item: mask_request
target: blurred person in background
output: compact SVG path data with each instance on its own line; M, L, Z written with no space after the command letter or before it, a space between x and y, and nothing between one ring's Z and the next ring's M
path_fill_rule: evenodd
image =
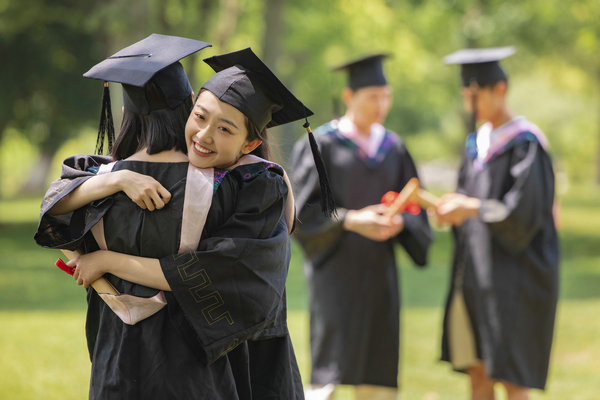
M457 190L442 197L437 208L439 222L453 225L454 251L451 285L446 306L442 343L442 359L451 363L455 370L466 373L470 376L472 399L483 400L494 399L494 384L499 381L505 388L509 400L529 399L529 388L544 389L547 377L558 296L559 268L558 239L553 216L554 192L554 175L546 137L538 127L522 116L515 116L506 105L508 78L498 61L515 53L512 47L460 50L444 58L447 64L461 64L462 94L466 110L473 114L473 130L477 121L483 123L476 131L468 136L459 173Z
M308 141L303 139L295 145L291 160L290 176L296 200L298 222L295 235L303 249L309 294L310 324L310 339L312 366L310 384L305 390L306 399L333 399L336 385L354 385L357 399L393 399L397 398L399 349L399 293L394 244L401 243L417 266L425 265L431 234L426 214L422 211L415 214L403 213L390 218L384 216L385 207L379 201L387 191L400 191L410 178L417 177L416 167L406 147L398 135L382 125L392 104L391 90L384 75L382 61L387 55L376 54L345 64L335 69L348 71L348 85L341 94L347 108L344 116L324 124L314 132L330 181L337 217L329 217L321 213L319 206L321 192Z

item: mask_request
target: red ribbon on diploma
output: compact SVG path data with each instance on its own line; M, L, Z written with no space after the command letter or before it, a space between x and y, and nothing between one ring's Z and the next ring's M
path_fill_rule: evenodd
M72 267L68 265L60 258L58 258L55 264L57 267L70 275L73 275L75 270L75 267Z
M398 212L409 212L410 214L417 215L422 211L418 204L414 201L408 201L408 202L401 204L399 208ZM381 197L381 203L389 207L393 204L397 197L398 197L399 193L394 191L389 191Z

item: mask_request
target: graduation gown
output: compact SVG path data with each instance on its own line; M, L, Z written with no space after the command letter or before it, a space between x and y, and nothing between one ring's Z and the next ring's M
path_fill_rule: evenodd
M46 247L94 250L96 245L89 231L102 217L108 249L128 254L157 258L173 291L166 292L167 306L157 313L133 326L124 324L106 305L94 291L89 288L86 333L92 366L90 399L191 398L202 399L302 398L302 385L286 325L285 302L285 283L290 256L289 237L283 214L288 190L280 171L267 164L251 164L215 174L215 192L198 249L178 255L183 203L188 163L157 163L119 160L113 170L128 169L155 177L173 196L164 209L151 212L141 209L121 192L64 216L52 217L46 213L57 201L87 179L85 171L107 160L99 157L74 157L65 161L62 179L52 185L44 200L36 241ZM145 297L153 296L158 291L106 275L120 292ZM279 373L266 377L264 365L274 365Z
M394 244L400 243L418 266L425 266L428 246L431 240L431 233L425 211L418 215L404 214L405 228L397 237L384 242L376 242L342 228L342 220L347 209L358 209L380 202L381 197L389 190L400 191L409 179L417 176L415 165L405 146L395 133L386 131L375 157L367 157L357 145L339 132L335 120L318 128L314 133L326 167L337 208L338 219L324 216L320 208L320 192L318 180L308 140L297 142L292 157L290 175L295 196L298 220L295 235L303 249L305 271L309 294L311 355L312 359L311 382L315 384L367 384L397 387L399 347L399 293Z
M525 130L520 132L483 164L475 159L477 154L474 134L470 136L459 173L457 192L483 200L479 218L470 218L454 230L455 246L451 285L446 306L442 344L442 360L451 361L453 357L450 334L451 304L455 296L463 296L475 346L476 357L485 364L487 374L494 379L507 381L521 386L543 389L546 382L558 294L559 245L552 212L554 197L554 178L551 159L536 136Z

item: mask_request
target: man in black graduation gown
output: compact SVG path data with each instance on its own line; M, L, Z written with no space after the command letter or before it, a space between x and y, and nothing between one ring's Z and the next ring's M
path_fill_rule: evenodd
M382 61L385 55L377 54L339 67L349 71L349 86L343 90L343 99L347 106L346 114L318 128L315 135L330 182L333 197L337 206L337 217L327 217L319 208L320 189L307 139L297 142L292 157L290 175L295 195L298 221L295 234L304 251L305 269L309 291L311 352L312 362L311 385L305 392L307 398L332 398L336 384L356 385L357 398L395 398L397 391L399 344L399 295L394 243L400 242L417 265L424 266L431 235L426 213L397 215L391 220L383 217L380 199L388 191L400 191L409 179L417 176L416 166L399 136L381 126L391 105L391 91L383 74Z
M558 241L553 215L554 193L554 176L546 138L539 128L524 117L514 116L506 106L507 76L497 61L514 53L513 47L460 50L447 57L446 63L461 64L464 103L474 115L473 121L485 122L468 137L459 174L457 191L443 197L437 210L440 221L453 224L455 241L451 286L446 307L441 359L451 362L455 370L467 372L470 376L473 399L494 399L494 382L501 382L507 391L508 399L528 399L529 388L544 389L547 377L558 293Z

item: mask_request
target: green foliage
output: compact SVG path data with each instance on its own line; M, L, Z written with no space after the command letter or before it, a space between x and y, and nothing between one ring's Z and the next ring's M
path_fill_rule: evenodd
M393 54L385 64L395 101L385 124L404 138L420 163L440 158L455 159L462 146L464 132L457 66L443 65L443 56L461 47L515 45L519 52L504 63L511 77L510 102L515 113L528 116L548 134L557 163L573 180L590 182L598 149L599 124L600 60L597 56L600 34L600 3L595 0L534 0L523 2L509 2L501 0L371 0L367 8L360 0L266 0L260 1L238 0L155 0L133 3L122 0L103 2L79 2L68 0L47 3L40 0L17 2L0 0L0 50L5 57L1 74L3 94L0 104L0 138L8 125L20 131L40 154L54 152L69 138L76 136L83 125L96 129L100 90L98 83L81 78L81 74L92 65L120 48L153 32L193 37L213 43L214 47L183 60L196 91L213 72L199 60L206 56L250 46L260 54L268 56L270 65L282 79L316 114L311 119L313 128L344 111L340 93L345 83L344 74L330 72L331 67L365 54L379 51ZM279 136L285 162L293 142L304 132L297 124L273 131ZM119 85L112 85L115 120L119 120ZM281 14L266 13L281 5Z
M26 2L5 2L0 13L0 52L3 56L1 79L3 92L0 102L0 137L8 124L24 132L31 143L51 154L83 124L89 124L97 114L96 107L99 103L100 88L96 91L91 90L93 85L80 79L82 73L86 71L98 57L94 51L97 47L93 33L86 28L85 23L89 10L84 3L73 1L49 5L42 1L34 0Z

